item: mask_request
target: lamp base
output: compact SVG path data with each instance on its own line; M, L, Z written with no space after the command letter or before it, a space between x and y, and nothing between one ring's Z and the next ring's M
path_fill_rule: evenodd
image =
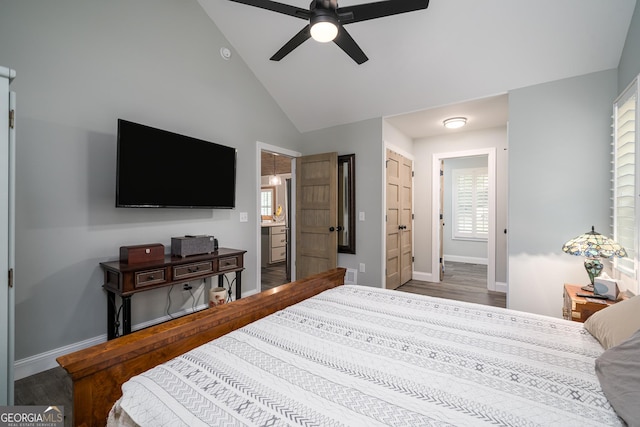
M581 290L589 292L594 292L594 286L593 284L589 284L587 285L583 286L582 285Z
M602 263L599 259L595 257L586 258L584 262L584 266L588 274L590 280L590 284L593 288L594 278L599 276L602 271L604 267Z

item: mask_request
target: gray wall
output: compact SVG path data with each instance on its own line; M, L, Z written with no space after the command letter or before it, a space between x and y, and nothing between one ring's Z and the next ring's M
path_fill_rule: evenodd
M392 145L394 149L398 152L403 152L406 154L411 154L413 151L413 140L385 120L383 120L383 139L387 144Z
M618 93L622 92L640 72L640 7L637 2L636 5L622 54L618 69Z
M453 238L453 180L452 173L454 169L484 168L488 167L487 156L476 156L474 157L466 157L446 159L444 162L444 199L443 203L444 219L445 224L443 240L444 256L445 261L450 260L465 262L487 263L487 241L456 239Z
M344 267L358 269L360 263L365 263L365 273L358 272L358 284L379 287L383 283L381 262L382 258L382 196L383 174L382 122L380 118L309 132L304 134L300 151L304 154L313 154L336 151L339 155L356 153L356 212L365 212L365 221L356 220L356 254L338 254L338 265Z
M256 158L256 140L297 150L301 136L237 54L229 61L222 60L218 49L229 44L195 0L113 0L109 1L59 0L55 1L1 1L0 7L0 58L2 65L16 69L17 76L12 87L18 94L17 134L16 267L16 360L106 334L106 300L99 262L117 258L119 246L157 242L169 245L171 236L208 233L217 236L222 246L246 249L245 290L256 287ZM116 119L120 117L234 147L238 149L237 208L233 210L115 209ZM167 288L133 297L134 324L164 316L167 299ZM181 291L173 290L171 311L191 307L192 303ZM238 212L249 212L249 222L240 224Z
M611 113L612 103L617 94L617 70L610 70L511 91L509 95L509 283L508 304L509 308L560 317L562 302L561 295L563 283L586 283L588 279L580 258L564 254L561 249L564 242L591 229L592 224L599 231L608 232L610 224Z

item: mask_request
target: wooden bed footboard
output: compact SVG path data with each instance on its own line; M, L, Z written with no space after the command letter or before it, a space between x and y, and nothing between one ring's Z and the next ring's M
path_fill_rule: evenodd
M58 363L69 373L73 382L74 406L73 410L74 426L104 426L110 409L121 394L121 385L130 378L207 342L259 319L329 289L343 284L346 269L337 268L211 309L204 310L157 325L57 358Z

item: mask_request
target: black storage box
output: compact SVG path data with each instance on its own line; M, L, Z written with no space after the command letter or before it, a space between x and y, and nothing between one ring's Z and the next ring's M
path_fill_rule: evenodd
M213 236L203 235L197 236L171 237L171 252L172 256L187 257L187 256L203 254L215 252L217 248L216 240Z

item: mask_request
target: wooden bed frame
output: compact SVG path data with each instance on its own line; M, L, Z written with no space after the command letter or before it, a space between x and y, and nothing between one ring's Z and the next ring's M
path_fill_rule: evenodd
M58 362L72 377L74 398L73 421L75 426L96 427L105 425L109 410L121 395L121 385L130 378L207 342L259 319L326 290L344 284L345 268L337 268L214 308L201 311L157 325L57 358Z

